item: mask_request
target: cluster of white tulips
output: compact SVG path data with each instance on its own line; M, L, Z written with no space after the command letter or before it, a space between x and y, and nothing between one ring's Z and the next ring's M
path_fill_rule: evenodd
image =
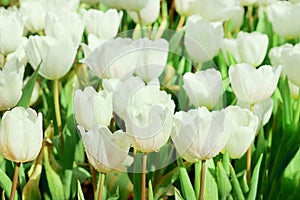
M213 166L219 187L218 162L234 159L246 158L244 166L249 183L257 185L243 191L249 197L256 194L259 169L263 157L255 156L255 170L251 159L258 148L255 139L259 140L260 144L267 144L263 149L272 148L274 137L266 138L263 132L267 124L272 124L271 132L277 128L277 112L289 117L278 122L286 130L297 132L300 113L299 91L300 83L300 19L300 1L252 0L175 0L170 3L164 0L22 0L17 4L0 8L0 152L4 158L17 163L15 174L19 172L20 163L35 161L28 173L28 180L40 180L44 175L33 166L43 165L40 158L45 157L46 178L48 184L55 180L66 181L60 173L61 169L53 163L54 155L62 160L68 156L65 152L71 137L76 139L78 132L86 154L87 159L72 160L70 166L82 167L78 163L87 163L100 172L99 199L103 198L104 176L116 172L126 172L139 165L138 153L142 154L142 172L137 167L135 173L142 173L140 192L134 191L135 199L146 199L146 171L162 170L147 164L147 157L155 155L167 146L175 149L181 188L181 192L175 188L173 192L176 198L201 199L208 195L204 188L205 169ZM202 176L195 176L195 189L190 191L189 184L184 177L190 164L195 165L195 175L200 173L199 163L202 163ZM241 197L240 189L236 189L236 181L229 165L224 165L226 180L233 176L234 197ZM18 179L14 175L10 199L14 198ZM23 181L22 186L28 195L34 190L31 181L25 186ZM230 190L219 189L219 195L233 198ZM148 182L149 198L153 200L152 181ZM276 171L260 176L267 179L276 177ZM272 159L266 165L277 160L265 155L269 151L265 150L262 154L265 159ZM266 187L268 191L277 191L275 183ZM278 88L286 82L286 93ZM43 132L50 126L51 137ZM74 145L73 154L81 155ZM50 180L52 172L60 175ZM69 119L74 113L74 120L71 126ZM93 180L93 186L96 191L97 180ZM91 169L92 179L98 179ZM171 158L164 167L176 160ZM70 167L64 169L64 175L68 173ZM0 176L3 164L0 158ZM0 179L0 191L3 184ZM212 176L210 171L207 176Z

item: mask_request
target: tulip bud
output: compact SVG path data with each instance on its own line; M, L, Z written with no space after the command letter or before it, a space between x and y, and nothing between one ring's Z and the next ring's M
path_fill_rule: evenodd
M173 131L171 137L177 151L183 158L189 162L196 162L200 160L206 160L212 158L218 154L225 146L229 138L229 133L223 131L223 125L225 117L225 110L209 112L206 107L201 107L199 108L190 110L187 112L182 111L175 113L173 125Z
M224 34L223 28L221 23L211 23L203 19L199 16L194 15L189 17L187 21L186 28L186 32L184 42L188 53L194 61L202 63L209 60L213 58L221 47Z
M86 130L91 130L95 125L108 126L112 117L112 94L105 91L96 92L93 87L89 86L84 89L83 91L79 90L75 90L74 103L74 113L77 123L81 125Z
M42 145L43 138L42 117L41 113L37 114L32 108L25 109L22 107L17 107L9 111L5 112L2 119L2 124L0 130L0 151L6 159L16 162L28 162L34 160L38 155L41 149Z
M258 103L267 99L272 95L276 88L278 82L282 67L280 66L276 68L268 65L261 66L260 68L256 69L250 64L242 63L243 64L238 64L234 67L230 65L229 73L229 77L232 87L233 91L238 99L244 102L252 105Z
M293 45L292 45L288 43L284 44L283 45L271 48L269 52L269 58L272 65L273 66L278 67L276 66L282 65L282 57L283 59L282 52L284 51L288 51L293 48Z
M210 69L203 71L199 71L194 74L189 72L184 74L183 79L183 83L184 81L183 87L188 95L189 98L192 103L195 107L205 106L209 109L213 109L217 104L219 101L220 97L222 94L223 87L222 86L222 78L220 72L214 69Z
M175 8L178 13L182 16L189 16L197 13L199 6L198 7L199 1L197 0L175 0Z
M257 117L251 112L249 110L243 109L237 106L230 106L226 108L226 115L224 123L224 131L227 132L230 136L225 148L228 152L230 157L234 159L242 157L250 146L254 139L259 125L259 121Z
M90 130L86 132L82 126L77 126L80 131L85 149L89 161L94 168L98 171L104 173L108 172L112 170L122 170L121 166L127 157L129 152L130 144L125 133L121 131L117 131L112 134L108 128L104 126L99 126L101 127L95 126Z
M9 61L8 61L2 70L2 72L0 69L0 111L9 109L17 105L18 102L21 97L22 93L22 89L24 70L24 66L19 63L17 59L13 59Z
M160 0L149 0L147 4L141 10L136 12L134 11L130 11L127 13L131 16L135 23L141 23L146 25L155 22L159 15L160 7Z

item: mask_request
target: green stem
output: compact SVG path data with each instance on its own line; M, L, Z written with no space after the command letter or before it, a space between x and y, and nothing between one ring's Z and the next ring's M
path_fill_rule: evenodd
M141 200L146 200L146 170L147 158L147 154L145 154L143 155L142 166L142 183L141 196Z
M61 152L63 152L64 146L64 141L62 133L62 124L60 110L59 93L59 80L54 80L54 101L55 113L56 119L58 130L60 145Z
M248 10L248 16L249 28L251 32L254 30L253 23L253 18L252 14L253 8L252 6L248 6L247 12Z
M98 193L98 200L102 200L103 192L105 178L105 174L104 173L100 173L100 181Z
M194 163L195 176L194 187L196 198L199 198L200 188L200 178L201 174L200 176L201 166L201 161L196 161L198 162Z
M15 196L17 184L18 182L18 176L20 167L20 163L18 162L15 167L13 179L11 191L10 196L10 200L13 200Z
M96 199L97 185L97 180L96 171L94 167L90 164L90 162L88 163L89 165L90 172L92 176L92 184L95 198L93 199Z
M298 123L299 122L300 114L300 90L299 88L298 99L296 109L296 110L294 121L294 125L296 131Z
M202 161L201 172L201 176L200 191L199 200L203 200L204 198L204 194L205 178L206 168L205 163L206 165L206 160L204 160Z
M140 12L137 12L139 23L141 34L142 39L144 36L143 28L141 15Z
M250 183L251 177L251 144L247 151L247 157L246 166L247 178L247 182ZM254 110L254 105L250 105L250 110L253 114Z

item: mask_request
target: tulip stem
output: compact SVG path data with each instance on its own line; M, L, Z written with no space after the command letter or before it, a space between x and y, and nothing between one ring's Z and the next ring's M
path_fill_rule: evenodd
M250 183L251 177L251 144L247 151L246 167L247 178L247 182ZM254 105L250 105L250 110L253 114L254 110Z
M98 200L102 200L103 192L104 183L105 179L105 174L104 173L100 173L100 181L98 193Z
M11 191L10 196L10 200L13 200L15 196L17 184L18 182L18 176L20 167L20 163L18 162L17 162L15 167L13 179Z
M97 180L96 171L94 167L90 164L90 161L89 163L89 167L92 177L92 182L94 194L94 196L96 196L97 190ZM94 199L96 199L95 197Z
M146 168L147 160L147 156L146 152L143 156L142 165L142 187L141 196L141 200L146 200Z
M200 191L199 200L203 200L204 198L204 190L205 180L206 168L205 163L206 165L206 160L204 160L202 161L201 172L201 178L200 187Z
M248 11L248 19L249 27L250 31L253 31L253 17L252 13L253 11L253 7L252 6L248 6L247 13Z
M200 173L201 169L200 161L198 161L194 163L195 177L194 186L196 197L197 198L199 198L200 188L200 175L201 177Z
M298 95L298 100L296 106L296 112L294 122L295 129L296 129L299 121L300 115L300 89Z
M64 146L64 141L62 133L62 126L60 110L59 95L59 82L58 80L54 80L54 103L56 119L58 130L60 145L61 152L63 152Z
M183 26L183 25L185 21L185 17L183 16L180 17L176 30L176 31L180 31Z

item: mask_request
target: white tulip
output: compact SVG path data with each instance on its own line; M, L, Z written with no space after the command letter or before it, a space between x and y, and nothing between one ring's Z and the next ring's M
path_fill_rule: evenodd
M190 100L195 107L205 106L209 109L213 109L217 104L219 101L223 91L222 82L222 78L220 72L214 69L208 69L204 71L199 71L194 74L189 72L185 73L183 77L183 87L185 90Z
M270 98L266 100L254 105L253 109L253 113L257 116L259 120L259 124L263 125L262 126L266 125L269 121L272 114L273 108L273 103L274 105L272 98ZM241 107L241 108L245 108L249 110L250 110L250 105L245 103L241 101L238 101L237 105Z
M63 37L58 39L50 37L38 36L30 36L28 43L25 48L25 51L28 58L28 61L35 70L41 62L39 74L46 78L50 80L54 80L59 79L65 75L71 68L76 55L78 46L76 41L74 41L69 37Z
M271 48L268 55L270 60L271 64L276 67L282 64L282 56L283 58L282 53L284 51L288 51L293 48L293 45L289 44L290 43L287 43L283 44L283 45Z
M273 29L275 33L282 37L287 38L298 38L300 34L300 20L295 20L300 18L300 3L294 4L288 1L275 1L275 2L269 5L266 10L268 18L272 24Z
M106 7L111 8L122 9L123 7L124 1L122 0L99 0L99 2L104 4Z
M38 81L36 81L34 85L33 89L29 103L29 107L30 106L36 103L39 97L40 93L40 85ZM23 89L24 87L27 83L29 81L30 77L27 77L23 82Z
M188 53L194 61L202 63L211 59L216 55L222 44L224 33L223 28L221 23L211 23L203 19L199 16L194 15L187 18L186 31L184 42Z
M40 0L24 0L20 1L20 12L26 17L25 26L26 29L31 32L38 32L44 29L45 23L45 19L46 13L43 4Z
M96 35L90 34L88 34L88 39L87 37L88 43L88 45L87 45L83 43L81 44L84 54L85 57L88 57L91 53L93 51L104 42L107 40L103 39L99 39Z
M108 128L104 126L99 126L101 127L96 126L92 129L86 132L82 126L77 126L80 131L85 149L89 161L96 170L100 172L105 173L114 170L121 170L122 168L121 166L127 157L129 152L130 144L125 133L121 131L117 131L112 134Z
M182 16L187 16L185 17L195 14L197 14L198 8L199 8L198 3L199 5L199 0L175 0L175 8L178 13Z
M149 0L145 6L141 10L136 12L134 11L128 11L128 14L131 16L135 23L141 23L146 25L155 22L159 15L160 9L160 0Z
M150 1L154 1L152 0L122 0L118 1L123 3L122 4L123 9L130 11L133 11L138 12L142 10L142 9L146 7L149 2Z
M23 21L18 17L16 13L0 8L0 54L5 55L5 56L10 53L16 50L22 40L24 25Z
M8 61L2 70L2 72L0 69L0 111L9 109L17 105L18 102L22 95L22 89L24 70L24 66L23 66L19 63L17 59L13 59L9 61Z
M224 123L224 131L228 133L230 136L225 148L228 153L230 157L234 159L242 157L250 146L254 139L259 125L259 121L257 117L253 113L246 109L243 109L237 106L230 106L226 108L226 115Z
M221 49L225 59L226 63L229 64L228 55L229 52L234 58L237 63L239 63L241 62L240 55L239 53L237 40L234 38L229 38L231 39L225 38L224 38L222 43L222 47Z
M158 150L167 142L170 136L172 128L172 117L175 109L175 105L170 96L164 91L160 91L160 85L152 83L145 85L143 81L137 77L132 77L128 79L120 82L121 86L116 88L113 95L113 104L115 112L124 119L127 133L132 144L136 149L146 153ZM122 90L125 86L128 90ZM124 112L120 114L119 111Z
M272 95L275 90L281 73L282 67L280 66L276 68L268 65L261 66L260 68L256 69L250 64L242 63L243 64L238 64L234 67L235 66L230 66L229 73L229 77L232 87L233 91L238 99L244 102L252 105L263 101L267 99Z
M299 97L299 87L295 85L289 81L288 84L289 82L289 86L290 92L292 97L297 100Z
M0 151L6 159L16 162L26 162L34 160L38 155L41 149L42 145L43 138L42 117L42 113L36 113L32 108L25 109L22 107L17 107L9 111L5 112L2 119L2 124L0 130Z
M101 39L111 39L115 37L117 35L120 23L123 15L122 11L118 12L118 11L114 9L110 9L105 12L103 12L99 10L94 9L90 9L87 11L85 11L84 16L86 30L88 34L92 34L96 36Z
M196 162L200 160L206 160L215 157L225 146L230 136L228 132L224 132L223 129L224 129L223 125L225 117L225 110L209 112L206 107L201 107L199 108L190 110L187 112L182 111L175 113L173 125L172 140L179 155L189 162Z
M79 6L80 0L41 0L43 4L46 11L47 12L51 12L55 13L59 15L63 15L69 13L76 13L77 10Z
M103 79L102 81L102 85L105 91L113 93L115 90L115 89L118 85L120 81L119 79Z
M241 4L244 6L254 5L253 4L257 3L258 0L241 0Z
M248 33L244 32L239 32L237 36L237 45L239 52L240 58L242 63L248 63L256 67L260 65L263 61L266 55L267 50L268 46L268 36L264 34L257 32Z
M120 79L126 76L130 76L133 73L136 66L137 58L134 52L135 48L133 44L131 39L127 38L126 39L120 38L115 39L111 39L104 42L92 52L81 62L86 63L97 76L103 78L116 78Z
M23 37L19 45L15 51L7 55L7 61L13 59L17 58L22 65L26 66L28 61L25 51L25 46L27 45L28 39L27 37Z
M85 130L91 130L95 125L104 126L109 126L113 111L112 106L112 93L108 93L105 91L96 92L93 87L89 86L84 89L83 91L79 90L75 90L74 103L74 112L75 118L78 124L85 128Z
M163 39L158 39L154 41L150 40L147 38L143 38L134 41L133 44L134 45L136 50L137 56L138 57L136 66L135 73L140 77L146 82L148 82L155 78L158 78L162 73L164 69L167 62L168 55L169 49L169 44L167 40Z

